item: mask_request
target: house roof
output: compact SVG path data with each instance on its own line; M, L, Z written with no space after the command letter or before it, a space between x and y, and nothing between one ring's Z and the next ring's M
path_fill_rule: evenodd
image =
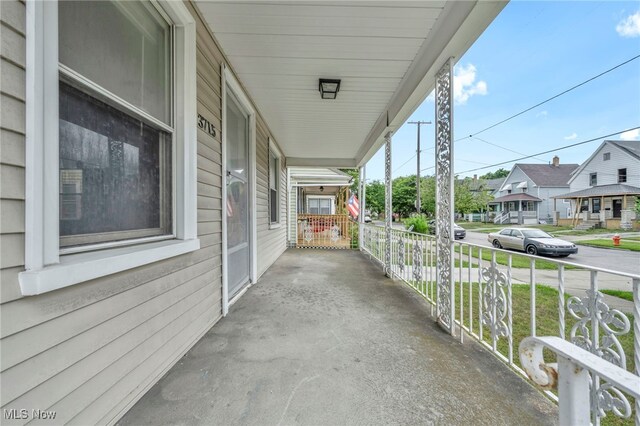
M506 177L501 178L491 179L482 179L472 180L471 187L470 189L473 191L477 191L484 190L493 192L501 187Z
M527 164L519 163L514 165L514 168L518 167L539 187L558 187L569 186L569 180L573 171L577 169L580 165L576 164L560 164L557 166L550 164Z
M629 154L637 159L640 159L640 140L620 140L618 141L605 141L618 147Z
M541 199L531 195L524 193L513 193L515 194L510 194L500 197L496 198L490 202L490 204L495 203L513 201L535 201L537 202L542 201Z
M563 199L576 198L601 197L606 196L633 195L640 195L640 188L634 186L622 184L611 184L609 185L604 185L596 186L582 190L572 192L555 196L551 198L565 198Z
M484 180L485 184L485 188L494 191L499 189L505 181L506 177L501 177L503 178L498 178L494 179Z

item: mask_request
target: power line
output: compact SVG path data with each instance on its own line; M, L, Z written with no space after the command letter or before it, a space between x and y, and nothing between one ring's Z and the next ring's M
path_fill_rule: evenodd
M417 153L412 156L400 166L396 168L393 172L394 173L400 169L404 166L410 161L414 158L416 157Z
M485 143L502 149L520 155L526 155L526 154L507 148L502 146L474 136L473 139L475 139ZM538 160L546 163L548 161L547 160L535 157L532 157Z
M459 172L457 173L460 174L467 173L475 171L482 170L493 167L507 164L541 155L547 154L574 147L606 138L622 133L638 129L640 129L639 127L632 128L616 132L601 136L591 139L579 142L558 148L553 149L522 157L514 159L507 161L496 163L489 166L482 167Z
M455 142L472 137L491 129L508 121L534 109L575 89L580 87L612 71L637 59L640 58L639 54L603 72L567 89L562 92L555 95L526 109L515 114L492 125L470 135L456 140Z

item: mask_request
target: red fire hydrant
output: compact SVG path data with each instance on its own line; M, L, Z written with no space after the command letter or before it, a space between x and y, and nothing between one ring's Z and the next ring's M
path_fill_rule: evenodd
M615 246L619 246L621 238L619 234L615 234L612 238L614 245Z

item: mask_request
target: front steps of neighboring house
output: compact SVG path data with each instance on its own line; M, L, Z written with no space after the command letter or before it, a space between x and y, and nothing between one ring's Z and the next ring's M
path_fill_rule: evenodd
M573 229L578 230L589 230L599 225L599 221L597 220L583 220Z

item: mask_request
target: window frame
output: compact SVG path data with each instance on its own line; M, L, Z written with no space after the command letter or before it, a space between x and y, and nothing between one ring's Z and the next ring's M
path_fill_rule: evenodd
M172 151L173 232L171 238L158 241L158 237L140 238L134 246L131 241L122 244L108 243L92 246L96 250L79 253L60 250L59 218L59 85L61 74L58 59L58 5L56 1L43 2L27 1L26 62L26 125L27 130L25 184L25 271L18 274L22 295L35 295L76 284L196 250L200 247L197 235L197 170L196 37L195 19L183 3L166 0L153 1L172 23L173 97L172 108L174 112Z
M618 174L617 183L627 183L628 178L627 169L628 168L622 168L618 169ZM624 180L621 179L623 178Z
M589 185L592 186L597 186L597 172L594 172L589 174Z
M608 161L610 160L610 156L611 156L610 152L607 152L603 153L603 161Z
M268 211L269 229L276 229L282 227L282 208L281 204L282 184L281 180L282 158L282 153L270 136L268 142L267 181ZM275 221L271 216L271 204L272 200L271 189L271 157L274 156L276 160L278 168L276 175L276 183L277 187L276 192L278 198L277 211L277 217Z

